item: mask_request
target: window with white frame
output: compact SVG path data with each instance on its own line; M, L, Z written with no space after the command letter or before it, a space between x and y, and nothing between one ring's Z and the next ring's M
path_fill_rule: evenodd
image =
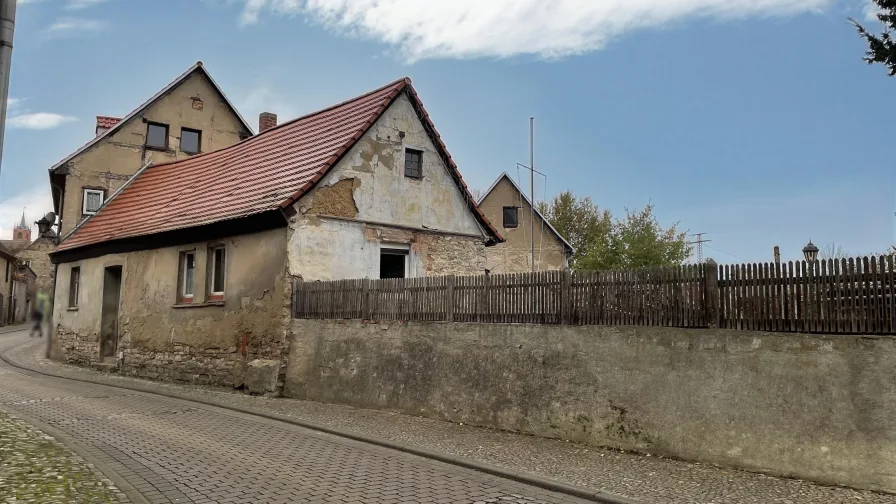
M383 243L380 248L380 279L399 278L405 278L409 277L409 245L405 244L387 244Z
M101 189L95 189L85 188L83 191L83 202L82 213L85 215L92 215L96 213L103 204L105 195L105 191Z
M77 308L78 304L80 283L80 267L72 267L70 271L69 296L69 308Z
M180 253L178 280L178 302L183 303L192 303L194 296L194 287L195 267L196 263L195 258L195 251L185 251Z
M215 246L210 248L209 253L209 301L224 301L226 261L226 250L224 246Z

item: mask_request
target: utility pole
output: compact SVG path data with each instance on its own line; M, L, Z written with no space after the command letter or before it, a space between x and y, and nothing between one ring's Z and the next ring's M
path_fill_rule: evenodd
M708 243L713 240L705 240L701 237L707 233L695 233L690 236L695 236L697 239L694 241L688 242L688 244L697 244L698 265L703 263L703 254L702 247L703 243Z
M0 167L2 167L2 161L3 141L5 134L5 128L7 113L7 106L14 32L16 7L16 0L0 0Z
M535 260L535 256L534 221L535 223L534 216L535 212L534 183L535 166L534 157L534 117L530 117L530 227L531 249L531 265L532 273L536 271Z

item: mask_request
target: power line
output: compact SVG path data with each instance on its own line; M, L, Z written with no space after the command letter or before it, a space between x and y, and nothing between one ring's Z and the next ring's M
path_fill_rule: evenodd
M707 249L708 248L732 257L741 261L744 261L741 258L733 254L724 251L717 248L713 247L707 245Z

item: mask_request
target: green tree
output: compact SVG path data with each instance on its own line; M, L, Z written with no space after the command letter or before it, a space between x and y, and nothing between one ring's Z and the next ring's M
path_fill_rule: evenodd
M896 41L894 41L894 33L896 33L896 0L872 0L877 8L876 18L884 25L883 32L877 35L870 32L855 20L851 18L849 20L868 44L868 49L863 60L869 64L879 63L886 66L890 76L896 76Z
M649 204L639 211L627 211L624 218L615 220L609 210L602 210L588 197L578 198L567 190L548 202L539 202L539 210L562 236L577 250L571 262L573 269L586 271L680 264L690 255L690 248L686 240L686 232L679 231L677 223L665 229L661 226L653 213L653 205Z
M549 202L539 202L537 206L539 210L551 224L572 246L575 250L575 255L571 262L574 267L581 267L585 264L589 264L608 254L613 226L612 214L607 210L600 210L589 197L579 198L567 191L558 195ZM591 268L586 269L598 269L596 264Z

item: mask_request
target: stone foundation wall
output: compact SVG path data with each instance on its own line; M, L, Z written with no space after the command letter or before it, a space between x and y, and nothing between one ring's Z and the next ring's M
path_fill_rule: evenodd
M284 394L295 398L387 410L451 421L742 468L854 487L896 491L896 337L810 335L661 327L557 326L526 324L427 323L295 320Z
M97 360L99 353L99 340L98 335L80 335L57 325L54 336L53 347L53 356L67 363L81 365L88 365Z

